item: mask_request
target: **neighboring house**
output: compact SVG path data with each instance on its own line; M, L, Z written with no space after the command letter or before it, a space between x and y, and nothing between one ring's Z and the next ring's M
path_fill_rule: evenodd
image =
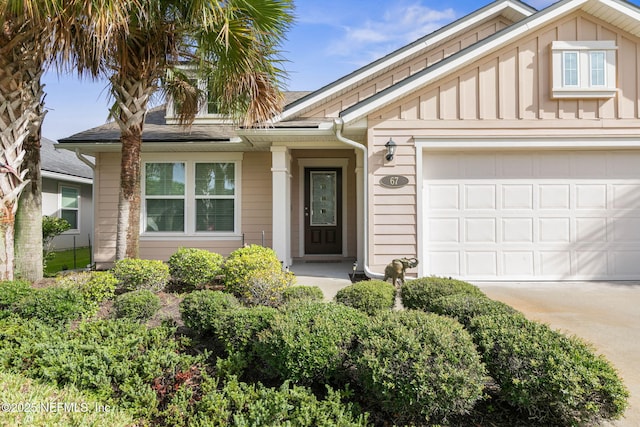
M179 246L202 247L225 254L245 243L262 243L274 248L285 266L297 260L329 260L353 258L371 275L383 273L385 265L397 257L416 257L420 262L416 272L477 280L535 280L640 279L640 9L621 0L563 0L539 12L518 1L497 1L323 88L290 102L269 128L237 129L204 110L189 132L177 127L172 106L149 113L143 137L141 257L166 260ZM96 156L96 218L95 259L99 267L114 262L120 151L117 128L113 123L60 140L61 145Z
M41 143L42 200L42 215L65 218L70 224L72 229L54 238L53 245L56 250L69 249L74 247L74 238L76 247L89 246L93 233L93 204L92 195L93 173L91 167L79 160L75 154L67 150L57 148L57 144L47 138L42 138Z

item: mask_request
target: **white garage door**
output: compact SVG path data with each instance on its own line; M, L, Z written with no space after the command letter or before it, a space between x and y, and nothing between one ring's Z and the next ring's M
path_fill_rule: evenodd
M424 261L425 273L479 280L531 280L640 279L640 153L636 151L545 151L541 152L425 152L423 162Z

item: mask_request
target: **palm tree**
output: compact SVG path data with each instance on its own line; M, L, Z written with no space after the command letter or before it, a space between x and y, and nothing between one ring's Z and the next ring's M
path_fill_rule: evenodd
M150 99L161 87L165 95L172 96L180 107L180 117L183 124L192 123L203 95L189 81L190 76L181 71L187 63L199 74L207 77L211 83L212 94L218 98L220 110L248 124L265 121L282 108L282 97L279 84L282 72L277 66L276 50L292 20L292 0L148 0L133 8L126 32L122 31L111 38L105 66L113 72L110 77L111 91L115 101L111 114L121 130L121 170L116 245L116 259L138 256L140 205L140 157L144 121Z
M98 52L114 27L125 28L127 21L123 18L130 2L123 0L113 0L108 4L100 0L0 0L0 142L2 146L0 174L0 240L0 281L13 279L15 253L14 249L15 225L19 197L24 189L28 188L20 217L16 250L22 255L17 258L16 267L24 277L34 280L42 277L42 266L40 162L39 150L42 121L44 117L44 91L40 80L47 63L56 62L61 65L73 61L73 68L83 72L88 71L95 75L98 70L94 54L87 55L75 50L78 43L85 44L86 35L93 34L94 52Z

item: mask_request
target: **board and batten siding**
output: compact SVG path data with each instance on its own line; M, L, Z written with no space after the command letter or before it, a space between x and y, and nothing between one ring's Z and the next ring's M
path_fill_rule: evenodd
M472 44L489 36L511 24L506 18L500 16L481 24L470 28L454 39L427 48L419 55L406 62L399 64L372 80L365 81L335 98L303 114L304 117L338 117L340 112L406 78L467 47Z
M272 195L271 172L271 154L267 152L249 152L243 154L242 167L241 198L241 231L247 244L262 244L264 230L264 244L270 247L272 243ZM120 160L120 153L99 153L96 157L96 178L94 182L96 186L95 237L94 258L98 269L111 268L115 259L117 211L119 186ZM242 245L242 238L232 238L228 239L216 238L207 239L204 235L191 239L187 236L182 238L152 239L140 238L140 257L144 259L157 259L165 261L180 247L191 247L211 250L225 256ZM213 161L216 153L203 153L203 159L209 155ZM175 158L179 161L179 153Z
M517 41L430 85L370 116L373 120L410 120L429 121L430 131L446 135L458 133L462 127L466 129L496 129L500 132L514 128L550 129L619 127L624 125L610 120L640 119L640 39L618 30L583 12L579 12L544 28L533 35ZM551 99L551 57L550 46L553 41L573 41L577 40L591 41L598 40L615 40L617 47L617 84L619 91L616 97L606 99Z
M414 138L447 139L502 138L507 141L511 138L597 137L608 138L636 135L640 124L640 40L584 12L576 12L506 46L416 91L368 116L369 129L368 134L370 173L370 264L379 271L392 259L404 256L417 257L417 241L418 229L417 213L416 159L423 153L416 153ZM615 40L617 47L617 95L609 99L551 99L551 41ZM380 177L393 174L405 175L410 183L401 189L387 189L379 185ZM390 137L398 144L395 161L384 162L385 144Z

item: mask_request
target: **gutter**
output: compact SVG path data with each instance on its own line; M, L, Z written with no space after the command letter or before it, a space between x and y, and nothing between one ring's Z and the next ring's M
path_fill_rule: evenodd
M348 145L363 152L363 181L364 185L363 198L363 225L364 229L363 236L363 267L365 275L370 278L382 280L384 275L374 272L369 269L368 263L369 229L368 224L369 210L368 195L369 191L368 184L368 151L366 146L343 136L342 131L345 122L340 118L336 118L334 121L334 129L336 138L347 145Z
M95 164L93 163L81 154L79 149L77 147L75 150L76 157L81 161L84 163L94 171L95 171Z

